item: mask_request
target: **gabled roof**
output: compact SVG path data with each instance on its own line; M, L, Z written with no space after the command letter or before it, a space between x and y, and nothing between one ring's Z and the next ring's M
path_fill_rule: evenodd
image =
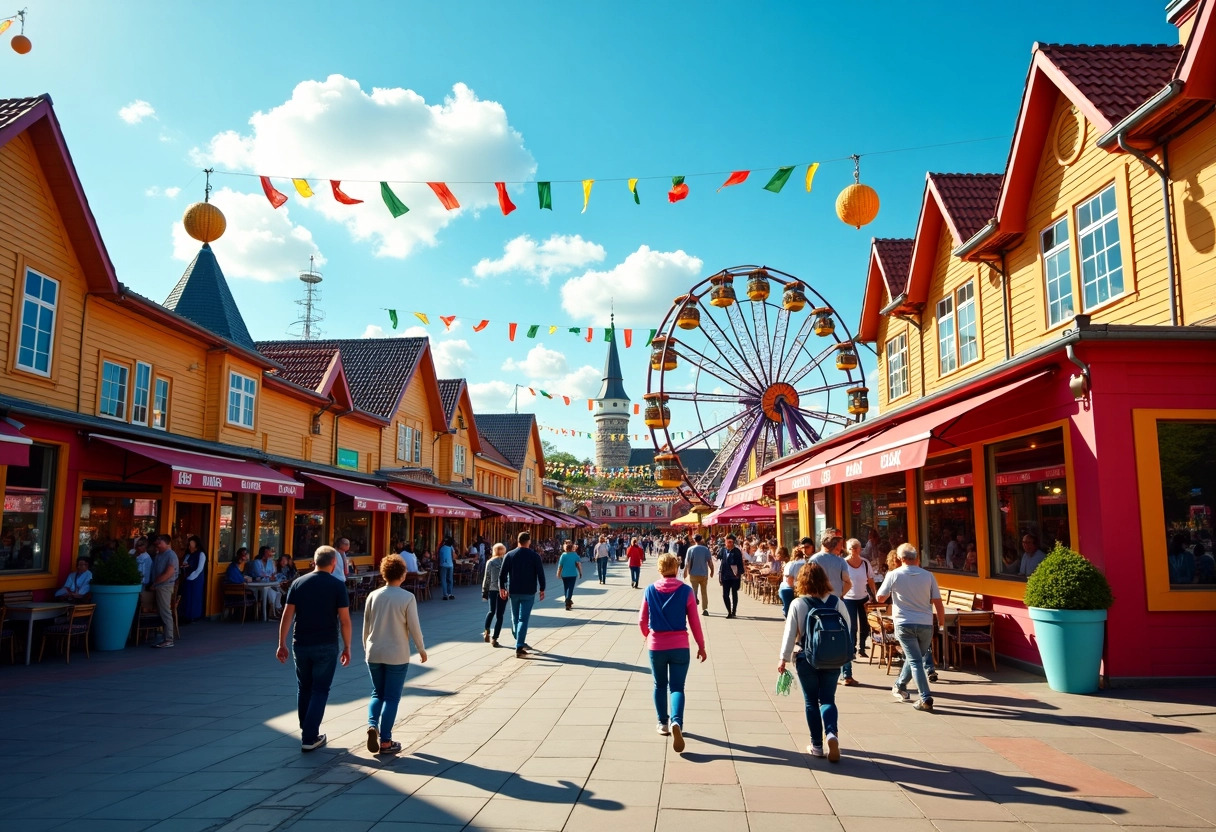
M479 455L482 457L496 463L509 468L515 468L507 458L489 441L483 438Z
M396 414L407 385L423 365L431 370L424 373L424 382L430 389L427 397L432 407L433 422L443 424L442 406L430 356L428 338L406 338L327 339L303 341L271 341L257 342L257 349L269 357L295 351L314 351L331 357L336 350L340 355L343 371L350 390L355 408L385 419L392 419Z
M1216 0L1206 0L1198 9L1191 33L1180 61L1175 77L1184 83L1183 98L1199 100L1216 100L1216 30Z
M860 343L877 341L879 316L886 298L895 298L905 291L913 249L914 239L873 238L859 326L856 338Z
M957 174L927 173L921 213L918 220L906 289L908 303L918 309L927 301L943 227L949 229L955 248L967 241L995 216L997 202L1003 177L999 174Z
M86 197L53 108L50 96L46 94L31 98L0 99L0 148L20 135L28 134L76 257L80 262L85 279L91 291L104 294L118 294L119 285L115 270Z
M466 384L465 379L439 379L438 384L446 423L450 425L455 414L460 395Z
M343 408L352 409L356 408L339 350L315 350L285 342L279 346L263 350L261 354L275 361L279 367L267 373L268 377L316 394L321 397L331 399Z
M476 419L474 415L466 381L465 379L438 379L438 385L446 423L448 429L461 429L461 425L456 419L458 412L463 412L467 418L462 428L468 431L469 443L474 454L480 452L483 445Z
M209 244L204 243L195 258L188 266L176 285L162 305L209 331L250 351L257 350L216 258Z
M488 442L503 455L513 468L520 470L524 469L529 443L534 441L537 447L538 463L542 476L544 472L544 460L540 450L539 434L534 413L511 414L476 414L476 419L482 439Z
M616 399L629 401L629 397L623 387L623 378L617 348L614 321L611 329L612 337L609 343L609 347L602 379L603 383L597 399L602 400Z

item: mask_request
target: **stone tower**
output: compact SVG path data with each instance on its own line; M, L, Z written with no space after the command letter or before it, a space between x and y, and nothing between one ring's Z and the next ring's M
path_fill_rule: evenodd
M601 390L595 401L594 417L597 429L595 464L599 469L624 467L630 465L631 447L629 438L630 400L623 387L623 380L615 337L614 317L612 323L613 338L609 343Z

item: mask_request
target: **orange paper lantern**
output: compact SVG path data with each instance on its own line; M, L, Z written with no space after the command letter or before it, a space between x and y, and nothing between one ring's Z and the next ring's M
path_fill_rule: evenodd
M879 211L880 203L877 193L867 185L856 183L845 188L839 195L836 202L836 213L843 222L858 228L871 222L875 219Z
M22 34L18 34L12 38L11 43L12 49L19 54L28 54L31 50L32 44L29 38Z

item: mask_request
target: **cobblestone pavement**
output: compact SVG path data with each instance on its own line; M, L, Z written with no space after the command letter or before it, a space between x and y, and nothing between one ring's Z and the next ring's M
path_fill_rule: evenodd
M843 757L838 765L806 756L807 732L799 689L782 698L772 692L781 626L779 608L743 597L738 620L725 620L714 607L707 622L709 661L689 671L685 753L677 756L655 731L651 681L635 616L642 592L629 588L625 566L614 564L605 588L592 579L580 583L571 613L551 595L536 607L528 640L541 652L526 661L481 642L482 603L477 588L459 588L456 602L428 601L420 607L431 662L411 665L395 736L407 749L400 758L375 758L364 748L368 683L361 651L337 673L323 729L330 744L302 755L295 715L293 671L274 660L275 624L206 622L186 627L174 651L136 649L0 669L0 827L6 830L376 830L681 830L890 830L1065 830L1207 828L1216 823L1216 690L1198 689L1119 691L1084 697L1055 694L1036 676L1005 668L943 671L934 692L937 712L921 714L890 696L891 675L862 661L855 672L862 686L838 689Z

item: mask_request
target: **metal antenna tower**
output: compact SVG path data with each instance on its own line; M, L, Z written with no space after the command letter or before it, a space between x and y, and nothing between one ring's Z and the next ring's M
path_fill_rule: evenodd
M319 307L321 292L319 285L323 279L322 274L316 271L314 265L314 257L310 255L310 264L308 270L299 272L299 280L305 284L305 296L294 303L301 308L301 316L289 326L289 333L307 341L318 338L323 334L318 324L325 318L324 312Z

